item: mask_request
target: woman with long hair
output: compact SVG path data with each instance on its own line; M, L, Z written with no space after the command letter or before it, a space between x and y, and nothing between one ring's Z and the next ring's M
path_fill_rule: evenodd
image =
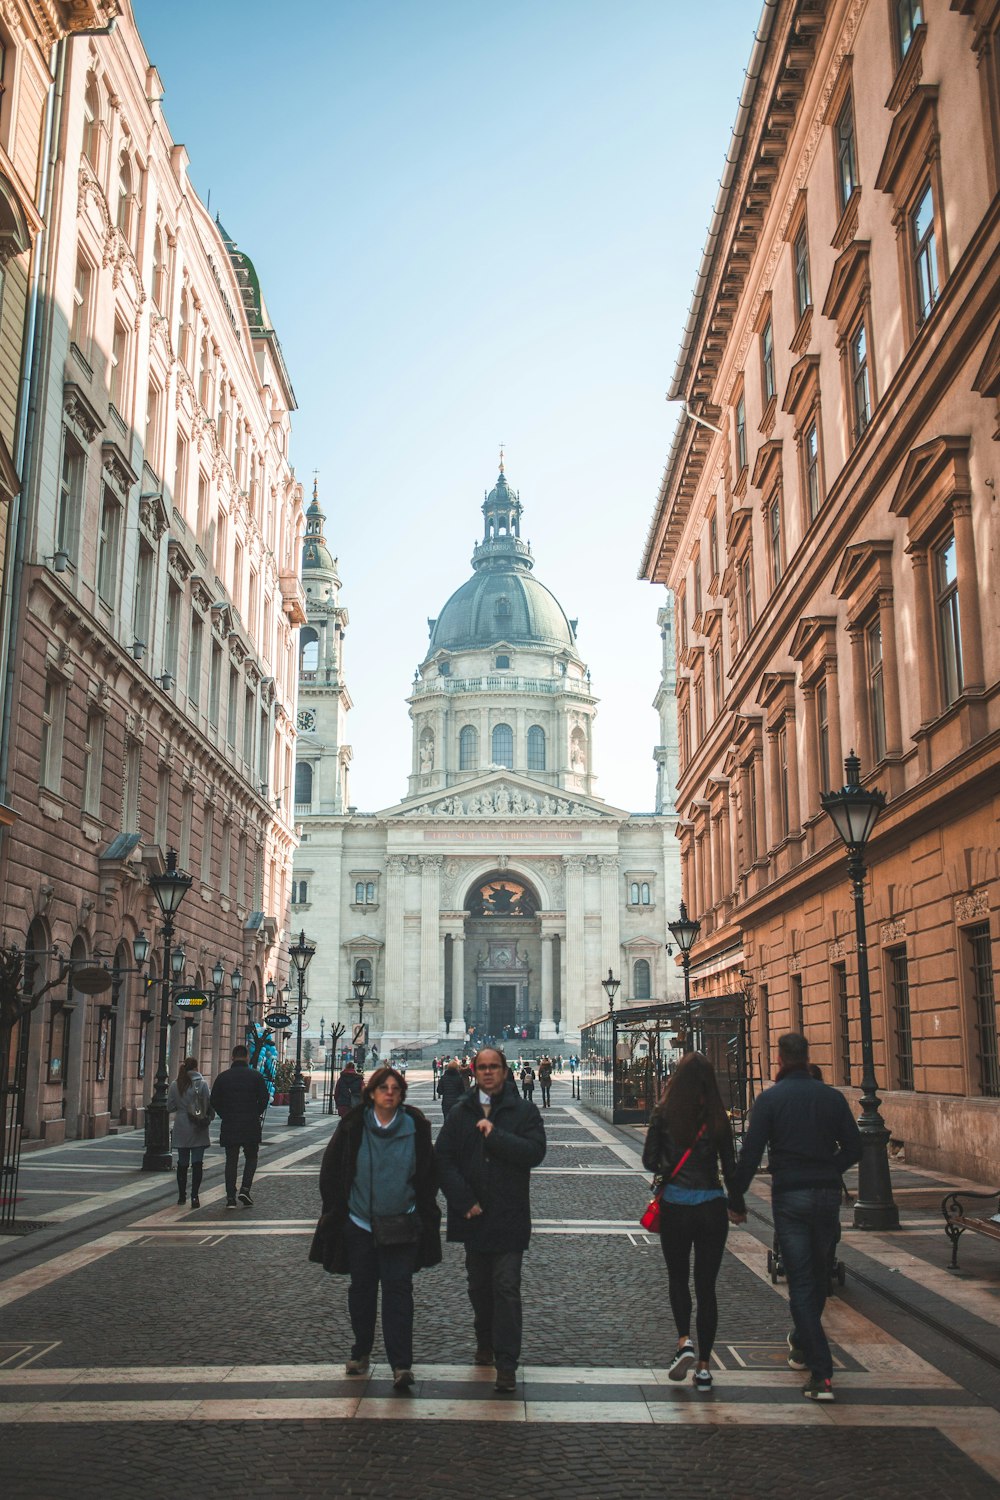
M198 1069L198 1060L191 1055L182 1059L176 1080L170 1085L167 1102L168 1111L174 1114L173 1144L177 1151L178 1205L186 1203L188 1171L191 1163L191 1208L200 1208L200 1192L205 1151L210 1143L209 1124L213 1116L209 1086Z
M660 1225L661 1246L668 1273L669 1296L678 1336L676 1353L668 1369L668 1378L681 1381L694 1365L693 1383L698 1390L712 1389L710 1361L718 1323L716 1284L730 1223L744 1223L746 1216L744 1197L731 1189L736 1164L732 1131L712 1064L700 1051L686 1054L671 1076L651 1116L643 1153L643 1166L662 1178ZM697 1302L697 1352L690 1336L691 1316L690 1264L692 1248L694 1252L694 1285Z
M309 1256L333 1273L349 1274L348 1307L354 1338L345 1374L360 1376L368 1374L375 1332L378 1298L381 1287L383 1336L396 1390L404 1391L413 1385L413 1275L416 1270L441 1262L440 1211L436 1201L437 1180L430 1125L421 1111L405 1104L406 1078L394 1066L374 1069L364 1086L359 1103L343 1116L323 1156L320 1179L323 1212Z

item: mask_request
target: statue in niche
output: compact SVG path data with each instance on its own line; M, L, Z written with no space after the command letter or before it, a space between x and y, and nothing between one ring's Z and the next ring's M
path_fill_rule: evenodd
M510 795L508 791L505 787L501 787L496 793L494 805L497 812L504 814L510 810Z
M421 772L425 774L431 772L434 767L434 744L432 736L422 740L419 751L420 767Z
M571 769L577 773L585 772L586 762L581 731L577 730L572 734L571 747Z

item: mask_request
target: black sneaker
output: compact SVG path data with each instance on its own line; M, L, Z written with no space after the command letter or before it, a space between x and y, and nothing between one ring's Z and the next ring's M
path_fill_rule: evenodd
M236 1210L238 1206L236 1199L232 1198L233 1199L227 1199L226 1206L226 1210Z
M689 1340L679 1347L667 1371L669 1379L673 1381L683 1380L696 1361L696 1355L693 1343Z
M713 1377L710 1369L696 1369L693 1376L693 1384L696 1389L703 1390L710 1390L713 1385Z
M496 1373L495 1391L499 1393L516 1393L517 1385L516 1370L504 1370L498 1369Z
M393 1381L394 1389L401 1391L405 1390L413 1386L415 1382L415 1378L411 1369L407 1368L396 1368L393 1373L394 1378Z
M197 1193L192 1193L191 1200L191 1207L194 1209L200 1208L200 1198Z
M238 1199L241 1204L246 1207L253 1206L254 1201L248 1189L241 1189L238 1194Z
M814 1401L823 1402L833 1402L835 1398L831 1380L813 1375L810 1380L803 1388L803 1396Z
M494 1362L494 1355L491 1347L484 1346L480 1346L476 1349L473 1362L477 1366L493 1366Z
M794 1342L794 1334L790 1332L786 1338L789 1353L787 1359L789 1367L797 1371L803 1371L808 1368L804 1353Z

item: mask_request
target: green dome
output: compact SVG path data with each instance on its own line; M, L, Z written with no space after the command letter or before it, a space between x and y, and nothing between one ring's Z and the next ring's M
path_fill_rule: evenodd
M485 498L482 507L485 522L483 542L476 546L472 559L475 575L453 594L431 626L429 655L440 649L456 650L480 648L501 642L567 648L575 652L575 629L550 591L530 574L534 565L530 545L520 539L521 504L518 493L510 488L502 467L496 484Z

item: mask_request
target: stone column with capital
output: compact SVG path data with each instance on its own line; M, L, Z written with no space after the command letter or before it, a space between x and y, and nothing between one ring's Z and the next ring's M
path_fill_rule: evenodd
M585 979L585 860L583 856L564 856L566 911L566 987L563 995L564 1031L577 1036L586 1012Z
M465 945L464 927L452 933L452 1015L450 1036L465 1036Z
M386 1032L395 1033L404 1028L403 1008L405 924L404 919L405 881L406 860L399 856L389 856L386 864L385 991L383 1011L383 1025Z
M443 1009L443 995L440 928L440 873L443 860L440 855L420 856L421 885L420 976L419 1028L421 1035L438 1035Z
M554 1024L553 947L554 933L543 931L541 942L541 1005L542 1009L540 1031L540 1039L554 1039L558 1036Z

